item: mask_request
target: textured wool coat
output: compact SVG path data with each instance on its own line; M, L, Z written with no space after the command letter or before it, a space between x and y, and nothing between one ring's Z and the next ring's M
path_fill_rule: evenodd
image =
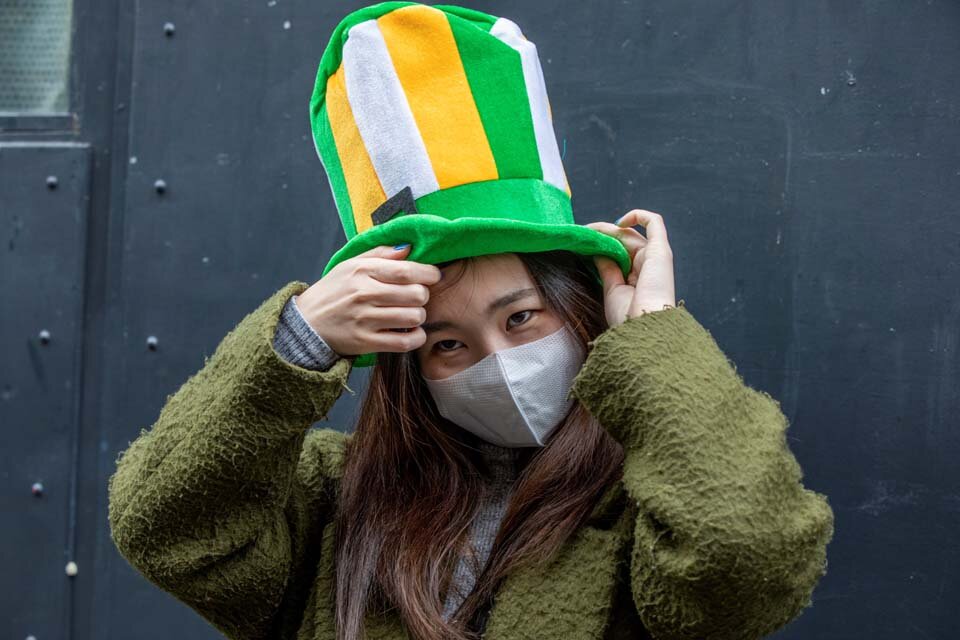
M571 392L625 448L623 475L599 500L592 513L549 564L508 574L493 602L484 635L487 640L652 638L663 639L758 639L785 625L811 603L811 593L826 569L826 547L833 534L833 514L825 495L804 488L801 469L786 442L787 421L773 397L747 386L711 336L683 305L630 318L595 338ZM229 638L323 640L333 639L333 516L348 434L311 426L326 416L346 385L352 362L342 358L326 371L306 370L283 360L271 345L283 303L309 286L292 280L232 328L202 368L169 397L151 430L143 430L120 456L109 482L109 520L112 538L123 556L142 575L195 610ZM383 617L367 616L368 637L391 640L409 637L396 613Z

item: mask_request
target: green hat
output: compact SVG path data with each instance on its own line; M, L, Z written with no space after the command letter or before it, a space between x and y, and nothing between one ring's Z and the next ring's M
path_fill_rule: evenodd
M431 265L465 257L508 252L535 252L563 249L585 256L603 255L617 262L626 278L632 268L629 254L618 239L574 222L570 192L552 124L552 116L537 50L512 20L457 6L391 1L371 5L346 15L337 26L322 55L309 108L313 139L331 187L348 242L330 258L322 276L339 263L380 245L413 244L407 259ZM374 365L376 353L358 355L353 366ZM600 282L592 260L586 261Z

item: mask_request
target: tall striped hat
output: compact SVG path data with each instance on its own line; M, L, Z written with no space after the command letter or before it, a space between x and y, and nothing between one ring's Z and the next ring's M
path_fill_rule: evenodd
M335 28L321 59L309 106L314 143L330 183L347 241L330 259L322 275L341 262L379 245L413 244L407 259L431 265L464 257L507 252L534 252L563 249L585 256L603 255L619 263L625 278L631 269L629 254L619 240L574 222L570 191L553 128L552 115L537 50L513 21L460 6L391 1L371 5L346 15ZM374 364L376 354L365 354L354 360L355 367Z

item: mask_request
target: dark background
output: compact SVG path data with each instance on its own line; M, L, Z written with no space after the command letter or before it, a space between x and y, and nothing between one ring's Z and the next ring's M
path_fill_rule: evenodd
M956 537L960 529L960 217L956 200L960 193L960 6L954 1L658 1L466 2L467 6L512 18L539 49L578 223L614 219L633 207L663 214L675 256L677 293L751 384L779 399L791 425L787 437L809 488L827 494L837 518L828 571L813 594L814 605L773 637L783 639L956 638L960 572ZM120 451L155 420L162 405L246 313L291 279L313 282L344 238L327 181L309 134L308 103L321 53L336 22L364 3L291 0L135 2L76 0L69 118L0 118L0 494L4 570L0 576L0 636L6 638L151 639L220 637L204 620L134 572L111 544L106 516L106 483ZM351 430L360 393L344 395L328 422ZM350 387L361 390L369 369L354 369ZM72 559L80 572L68 578L63 566ZM37 480L45 486L43 498L30 495ZM37 339L42 329L52 332L49 345ZM58 175L58 188L47 188L47 175Z

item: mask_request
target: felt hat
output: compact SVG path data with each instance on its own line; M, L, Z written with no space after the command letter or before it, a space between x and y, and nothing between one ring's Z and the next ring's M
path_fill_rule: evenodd
M618 239L574 222L570 187L562 164L537 48L512 20L457 6L391 1L370 5L346 15L335 28L321 58L309 109L314 143L329 181L347 241L330 259L322 275L341 262L379 245L413 244L406 259L431 265L465 257L507 252L534 252L563 249L583 256L599 282L600 277L590 256L603 255L617 262L626 278L632 268L629 254ZM354 367L374 365L376 354L363 354L354 359Z

